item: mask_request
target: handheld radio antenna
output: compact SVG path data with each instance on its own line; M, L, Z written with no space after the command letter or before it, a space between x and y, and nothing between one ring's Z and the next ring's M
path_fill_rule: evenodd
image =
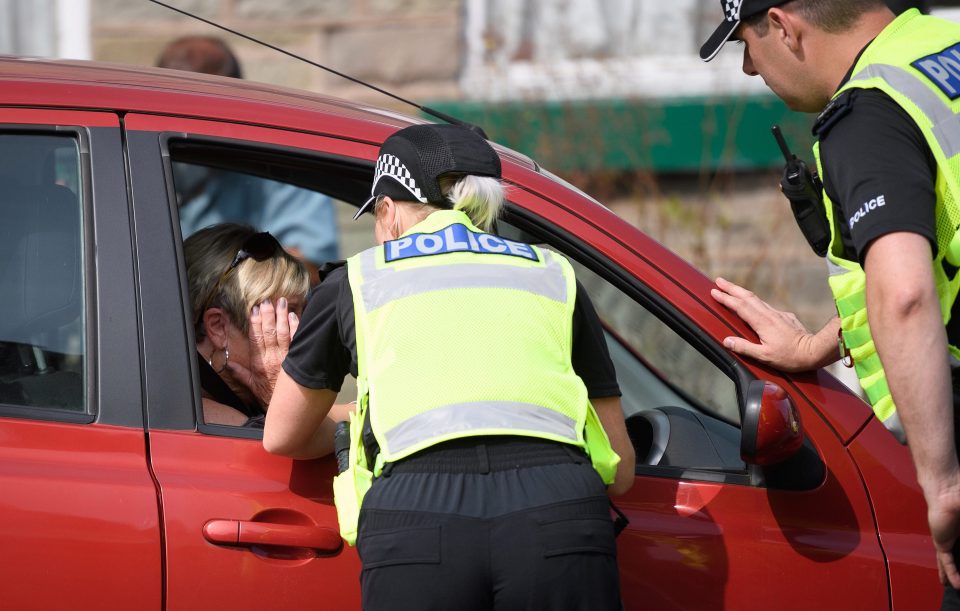
M796 160L796 156L790 150L783 136L779 125L772 125L771 131L783 155L786 162L790 162Z
M460 120L434 109L421 105L366 82L291 52L215 22L158 0L148 0L153 3L179 13L268 48L321 69L357 84L364 86L396 100L414 107L425 113L448 123L468 128L487 139L485 132L479 127Z

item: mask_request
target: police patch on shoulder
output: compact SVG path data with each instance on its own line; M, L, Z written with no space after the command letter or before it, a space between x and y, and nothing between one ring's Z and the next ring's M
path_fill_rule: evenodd
M390 241L385 243L385 260L389 262L409 258L435 255L454 252L472 252L480 254L495 254L520 257L533 261L540 261L537 253L530 245L485 233L475 233L462 224L454 224L436 232L415 234Z
M960 42L939 52L921 58L911 63L911 65L933 82L940 90L952 100L960 98Z

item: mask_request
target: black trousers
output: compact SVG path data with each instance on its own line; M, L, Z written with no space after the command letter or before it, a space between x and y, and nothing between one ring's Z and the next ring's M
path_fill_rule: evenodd
M361 511L357 548L363 564L361 579L363 607L366 611L397 610L523 610L527 609L617 611L621 609L615 543L605 486L584 455L559 444L510 438L453 441L386 468L365 497Z

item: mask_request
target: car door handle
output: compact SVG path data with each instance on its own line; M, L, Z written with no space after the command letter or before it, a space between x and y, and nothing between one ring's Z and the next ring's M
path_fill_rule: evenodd
M342 540L338 532L327 527L297 525L250 521L215 519L205 523L203 527L204 537L212 543L247 547L256 546L273 546L311 548L324 553L333 553L339 550L342 544Z

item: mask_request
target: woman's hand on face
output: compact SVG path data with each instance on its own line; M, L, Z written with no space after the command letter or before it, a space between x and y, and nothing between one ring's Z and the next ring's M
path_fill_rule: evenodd
M250 357L249 368L232 361L228 365L235 378L250 389L264 407L269 404L283 361L289 349L291 339L299 324L299 319L295 313L289 311L287 299L281 297L275 306L268 298L253 308L249 317L249 349Z

